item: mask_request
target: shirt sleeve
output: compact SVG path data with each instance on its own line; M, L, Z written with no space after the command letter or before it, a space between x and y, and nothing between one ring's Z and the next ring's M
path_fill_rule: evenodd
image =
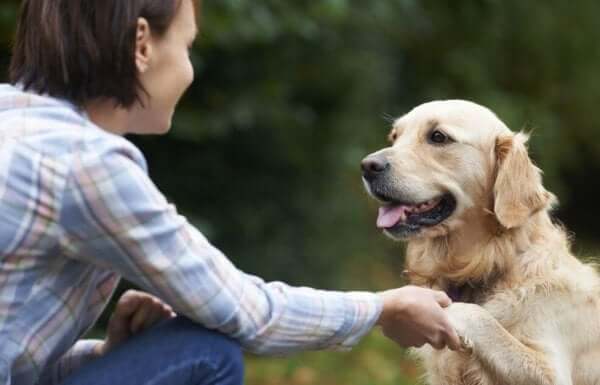
M77 341L75 345L69 350L55 363L43 371L38 382L42 384L59 385L66 377L91 360L98 357L97 348L102 341L100 340L87 339Z
M292 287L280 282L267 283L259 278L241 272L170 204L166 200L149 178L145 170L145 164L133 150L115 147L104 151L82 151L75 154L70 165L71 169L62 198L60 222L64 234L61 243L67 254L76 259L111 269L167 302L178 312L208 328L218 330L240 341L245 349L258 354L282 354L302 350L329 349L348 349L358 342L373 326L383 306L378 296L367 292L342 292L326 291L303 287Z

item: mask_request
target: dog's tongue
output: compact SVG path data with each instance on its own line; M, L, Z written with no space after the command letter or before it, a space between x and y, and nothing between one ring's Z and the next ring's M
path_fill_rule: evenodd
M405 205L396 205L392 206L383 206L379 208L378 216L377 221L377 227L383 229L392 227L401 221L405 220L407 216L405 211L410 207Z

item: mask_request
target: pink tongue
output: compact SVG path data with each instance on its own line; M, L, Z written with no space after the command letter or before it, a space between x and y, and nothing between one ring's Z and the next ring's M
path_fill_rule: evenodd
M395 206L386 206L380 207L377 220L377 228L388 228L392 227L397 224L397 223L406 219L406 210L410 207L403 205L399 205Z

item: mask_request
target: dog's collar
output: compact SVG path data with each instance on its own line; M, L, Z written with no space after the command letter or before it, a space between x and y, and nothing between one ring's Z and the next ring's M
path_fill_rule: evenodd
M490 283L484 283L482 282L476 283L468 281L461 284L451 283L447 283L444 291L453 302L460 302L478 304L484 303L493 290L493 285Z
M457 302L462 302L461 299L462 298L464 293L463 292L462 287L458 287L453 285L450 285L445 291L448 296L452 301Z
M469 281L460 284L452 283L447 283L442 290L444 291L453 302L457 302L476 303L480 300L482 295L485 295L489 286L482 284L478 284ZM435 283L428 278L420 274L410 270L404 270L403 275L407 278L409 282L413 281L413 278L417 277L429 282L431 287L436 287Z
M459 286L453 284L449 284L445 291L449 298L454 302L472 302L469 297L471 297L470 292L472 287L468 284L463 284Z

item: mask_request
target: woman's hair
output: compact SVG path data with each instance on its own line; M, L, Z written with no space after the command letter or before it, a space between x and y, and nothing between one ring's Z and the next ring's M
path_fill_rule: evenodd
M144 91L138 79L135 58L137 21L140 16L148 21L152 34L159 37L165 34L175 15L181 0L23 0L20 13L10 68L10 80L13 84L20 83L25 89L59 98L66 99L79 106L96 99L111 99L123 107L129 107L139 100L139 93Z

